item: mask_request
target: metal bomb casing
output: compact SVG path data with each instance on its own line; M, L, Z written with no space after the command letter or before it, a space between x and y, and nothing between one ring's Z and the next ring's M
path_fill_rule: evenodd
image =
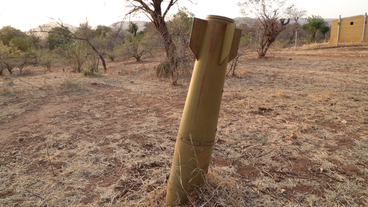
M181 121L176 143L173 162L168 182L166 198L166 204L170 206L182 204L186 203L190 198L196 195L195 188L203 184L205 180L204 176L207 173L211 158L216 133L221 100L225 78L227 63L234 58L237 54L241 34L241 30L235 28L234 20L224 17L212 15L208 15L205 20L195 18L193 22L192 31L189 45L196 59L187 97Z

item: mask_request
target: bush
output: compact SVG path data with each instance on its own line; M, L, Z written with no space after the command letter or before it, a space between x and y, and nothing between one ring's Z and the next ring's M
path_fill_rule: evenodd
M94 73L88 70L83 70L83 75L86 76L93 76L94 74Z
M90 73L95 74L93 73L99 72L98 65L99 67L99 60L100 60L98 56L94 54L88 54L87 57L87 62L86 60L87 68L90 72Z
M42 49L37 52L37 63L44 68L45 68L46 71L51 71L51 66L54 61L55 61L56 57L56 56L55 52L48 49Z
M75 44L68 45L65 52L65 62L69 63L74 68L76 72L80 72L82 71L82 67L85 63L87 60L87 56L88 50L87 45L81 42L75 42Z
M66 80L65 82L60 85L66 90L69 91L79 91L83 89L83 86L79 83L74 80Z
M101 73L95 73L88 70L84 70L82 71L83 75L87 77L87 76L90 77L102 77Z

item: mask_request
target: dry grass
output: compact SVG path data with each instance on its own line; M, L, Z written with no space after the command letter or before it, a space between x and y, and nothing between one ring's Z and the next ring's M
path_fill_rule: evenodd
M32 76L0 78L0 132L0 206L164 206L165 191L177 133L190 79L182 79L180 87L172 87L164 80L156 80L154 68L159 60L151 58L141 63L129 62L109 62L109 72L98 78L85 77L81 74L65 73L60 68L45 74L41 68L33 70ZM199 189L200 197L192 201L193 206L368 206L368 94L368 51L361 47L349 47L318 50L278 51L270 52L271 56L263 60L256 59L249 55L240 60L238 72L241 78L226 78L216 138L216 143L206 185Z
M302 49L307 50L311 50L326 49L337 48L352 47L356 48L357 47L368 46L368 43L363 42L359 43L353 42L345 42L337 43L339 44L329 42L319 43L315 42L317 43L306 44L302 46Z

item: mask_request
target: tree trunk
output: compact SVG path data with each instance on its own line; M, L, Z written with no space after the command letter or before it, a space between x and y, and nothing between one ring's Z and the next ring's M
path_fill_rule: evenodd
M12 69L13 71L13 66L12 66L9 64L5 62L2 63L6 66L6 67L9 73L11 74L13 73Z
M177 60L176 47L169 32L166 24L163 17L161 15L153 14L152 16L154 21L155 22L153 22L156 28L162 36L164 41L164 45L166 53L167 60L169 61L171 67L170 68L170 76L172 80L172 85L177 85L177 70L178 64Z
M296 30L293 30L292 33L292 35L291 35L289 40L292 41L295 39Z
M141 55L137 54L132 56L136 59L136 62L140 62Z
M298 31L299 25L298 23L294 23L292 27L293 27L292 31L292 35L291 35L289 40L292 41L295 39L295 36L297 29Z
M314 40L317 32L317 30L313 31L311 39Z
M163 13L161 5L164 1L163 0L153 0L149 1L141 0L131 0L131 5L132 3L133 9L128 13L131 14L135 13L139 11L144 11L148 15L149 15L151 20L155 26L155 27L162 37L164 42L165 52L166 50L167 61L165 61L169 64L161 64L169 66L169 71L172 81L172 85L177 85L178 73L177 75L178 69L178 59L177 50L175 45L169 32L165 21L165 17L170 8L178 2L178 0L171 0L164 2L168 4L166 9Z
M290 37L290 41L293 41L295 38L296 33L298 30L300 26L297 22L295 22L292 27L293 27L292 34Z

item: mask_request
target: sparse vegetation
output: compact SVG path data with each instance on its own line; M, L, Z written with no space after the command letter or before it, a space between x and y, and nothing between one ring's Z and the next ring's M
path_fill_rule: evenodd
M138 31L139 28L137 24L131 23L130 24L129 28L128 26L128 31L129 33L125 35L125 37L124 44L122 44L116 47L116 54L125 58L126 59L132 58L133 56L137 62L141 61L142 56L147 54L150 53L151 47L150 49L149 44L145 44L150 41L145 35L143 31L139 32Z
M164 21L166 13L178 0L168 1L166 10L161 12L161 1L130 0L132 14L142 8L153 20L142 27L132 21L128 27L123 27L124 22L117 22L111 27L100 25L94 28L85 23L76 28L69 28L60 21L55 29L44 30L44 37L38 36L32 31L24 33L10 26L0 28L0 206L164 206L166 187L179 124L189 86L194 57L187 47L194 15L184 7ZM190 206L368 206L368 130L368 96L366 92L368 83L368 45L361 43L324 44L310 43L306 30L318 40L328 32L326 25L318 28L299 30L299 19L306 14L294 5L287 7L285 1L260 1L246 0L241 6L260 5L259 19L243 18L238 25L243 31L238 55L229 65L228 75L240 78L226 78L212 159L205 185L197 189L198 197L190 200ZM290 47L296 31L302 35L298 49ZM180 76L180 87L172 87L156 77L169 77L172 84L177 84ZM110 66L107 72L102 60Z
M16 205L27 206L89 206L164 206L166 183L178 128L189 84L190 77L182 77L182 87L170 87L154 77L155 71L151 69L164 60L163 56L150 56L138 63L134 59L109 61L109 72L98 78L84 77L84 71L80 74L65 72L57 64L51 72L45 73L41 66L32 67L33 76L11 76L7 72L0 79L0 107L6 110L0 110L0 204L6 206ZM237 73L243 78L228 78L225 84L215 146L206 184L198 189L199 197L190 201L192 206L368 206L367 161L368 144L366 127L368 114L366 89L368 72L367 62L368 54L367 46L335 47L327 48L301 48L297 51L283 50L271 50L267 58L261 59L256 58L257 54L249 51L238 59ZM118 75L123 69L125 74Z

